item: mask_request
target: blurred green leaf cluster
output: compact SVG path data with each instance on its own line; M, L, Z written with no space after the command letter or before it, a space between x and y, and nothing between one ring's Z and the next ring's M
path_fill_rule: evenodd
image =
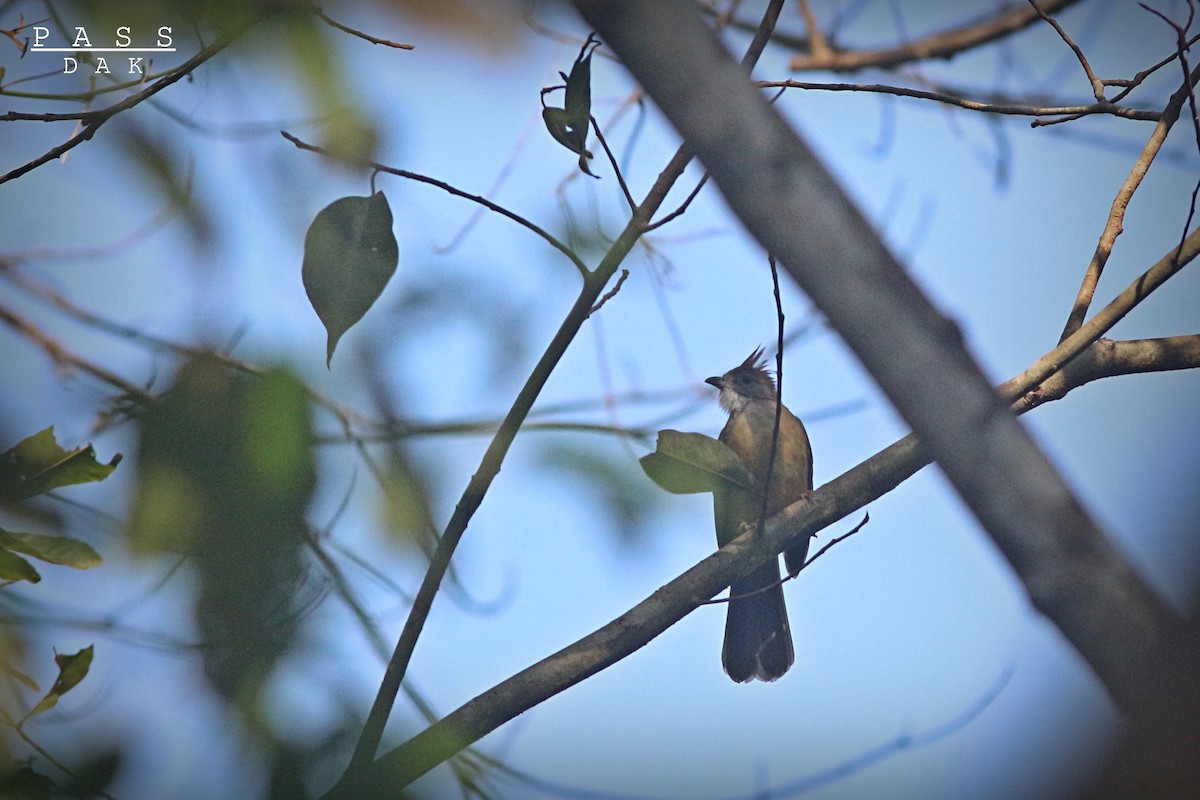
M281 369L254 376L232 372L214 359L201 357L184 365L163 400L148 411L142 421L137 492L129 530L133 550L144 553L187 553L198 572L199 590L195 614L202 638L205 673L225 700L252 700L277 660L291 644L296 629L306 571L302 551L308 534L304 514L316 481L308 395L299 380Z

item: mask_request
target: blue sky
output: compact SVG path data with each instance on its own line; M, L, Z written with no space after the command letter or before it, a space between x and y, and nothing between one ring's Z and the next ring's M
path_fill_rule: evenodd
M959 731L812 789L809 798L1041 796L1097 759L1117 717L1096 679L1050 624L1032 610L1018 582L935 468L928 468L870 507L872 522L786 588L798 662L777 684L734 685L720 670L722 607L703 607L633 656L509 723L481 743L517 768L556 784L641 797L733 798L796 785L904 735L918 736L959 717L1010 674L996 699ZM383 176L402 252L394 281L324 369L324 333L299 284L304 228L319 209L344 194L368 194L367 178L293 149L274 130L317 138L287 62L238 46L162 96L169 108L208 126L264 122L261 137L196 136L147 106L136 111L148 132L176 140L200 201L215 210L216 240L198 249L177 220L104 259L43 259L31 267L75 300L151 332L226 346L248 361L288 363L323 394L369 409L357 355L365 345L385 345L384 376L405 413L423 421L500 416L575 296L575 268L522 228L489 215L448 255L432 249L453 239L475 207L427 187ZM778 105L808 138L936 302L962 324L972 351L998 383L1053 347L1114 195L1152 124L1103 118L1032 130L1022 118L1002 122L911 100L791 91ZM665 496L645 481L641 528L621 531L593 485L547 463L553 448L580 448L638 482L645 445L590 433L523 433L465 536L454 566L477 604L440 597L412 662L412 681L442 713L604 624L712 551L709 498ZM540 127L538 92L574 59L575 49L521 29L511 41L485 43L354 6L343 21L419 47L402 53L335 36L341 72L382 133L378 160L482 193L557 232L563 229L556 191L575 163ZM701 383L775 338L767 263L708 187L686 215L653 238L660 260L635 251L628 282L575 340L538 404L602 398L607 392L678 390L679 403L630 405L557 417L638 426L685 406L667 426L715 435L723 422L713 391ZM1198 374L1165 374L1108 379L1024 419L1112 538L1156 587L1181 609L1194 600ZM147 766L125 777L125 792L211 798L213 764L251 764L187 658L64 627L46 632L45 643L67 652L97 640L95 673L79 693L84 728L128 732ZM2 253L111 243L151 218L163 204L116 145L131 129L119 118L68 157L0 188ZM797 289L783 293L789 324L818 324L787 350L783 399L808 425L821 485L906 433L886 400ZM364 715L383 669L347 613L330 598L312 616L313 636L282 668L271 694L280 731L317 737L345 713ZM56 424L62 442L94 441L102 457L136 449L130 426L90 434L100 390L84 377L60 381L41 354L4 329L0 360L21 384L0 394L7 436ZM1134 199L1097 297L1103 303L1178 241L1199 162L1181 125ZM412 591L422 565L382 524L379 492L349 447L327 446L310 518ZM926 78L970 87L1042 90L1080 103L1090 97L1081 70L1052 30L1022 33L1008 49L920 67ZM1086 4L1061 16L1104 76L1127 76L1170 52L1170 31L1132 3ZM110 563L88 574L52 574L29 595L102 615L157 582L169 561L129 561L110 525L86 529ZM594 60L594 107L638 197L677 145L652 106L632 147L633 115L606 124L633 87L619 66ZM91 358L163 387L173 364L65 320L4 286L4 297ZM479 436L418 439L410 454L431 474L434 518L444 523L488 441ZM1199 278L1187 270L1113 330L1120 339L1196 332ZM188 635L189 578L184 573L122 618L130 626ZM609 236L619 230L623 205L606 164L600 182L576 177L563 192L583 220L598 216ZM350 572L389 639L403 624L405 606L382 585ZM877 4L846 32L848 44L880 44L898 36L886 4ZM0 152L35 154L53 140L39 123L0 126ZM119 470L111 482L70 495L123 514L133 470ZM966 18L920 2L904 12L910 36ZM398 307L407 291L453 284L450 306ZM1179 79L1174 64L1140 97L1153 108ZM484 323L502 310L526 326L510 342ZM784 78L787 53L767 51L757 75ZM556 30L578 37L587 33L566 14L539 11ZM393 743L415 728L415 715L400 707L388 735ZM450 784L444 770L421 782L427 796L442 796ZM337 433L329 416L316 416L319 431Z

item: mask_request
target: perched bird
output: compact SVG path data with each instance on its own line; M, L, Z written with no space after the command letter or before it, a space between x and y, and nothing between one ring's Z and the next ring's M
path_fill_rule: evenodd
M753 491L731 485L714 492L714 512L718 545L723 546L758 523L766 480L778 400L776 388L760 347L738 366L719 377L709 377L705 382L720 390L719 403L730 416L719 436L738 456L754 482ZM773 560L731 585L722 658L724 670L737 683L756 679L772 681L783 675L795 660L777 560ZM812 491L812 454L807 434L801 422L784 406L781 410L776 452L766 510L769 517ZM796 575L805 561L809 543L807 538L790 546L784 555L789 575Z

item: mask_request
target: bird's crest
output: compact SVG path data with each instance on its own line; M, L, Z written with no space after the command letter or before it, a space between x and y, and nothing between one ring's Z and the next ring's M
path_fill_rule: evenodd
M764 354L764 350L761 346L755 349L735 370L748 370L760 373L766 377L773 387L775 384L773 372L767 368L768 362Z

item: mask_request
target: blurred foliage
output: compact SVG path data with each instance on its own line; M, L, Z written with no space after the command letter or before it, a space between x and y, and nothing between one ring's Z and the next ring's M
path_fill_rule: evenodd
M470 329L485 352L480 360L480 384L492 384L521 372L529 352L529 307L510 293L501 293L493 282L441 274L436 281L406 282L399 298L391 308L394 318L388 322L390 343L419 347L431 337L445 336L447 327L460 324Z
M389 457L382 485L385 495L383 529L393 537L398 536L406 543L412 543L426 553L432 553L438 531L434 521L427 470L412 459L402 446L389 447Z
M571 482L579 492L590 496L610 518L618 541L626 545L633 545L645 539L648 532L648 524L662 507L661 498L630 466L628 459L618 452L607 452L591 443L556 442L542 447L540 460L547 473Z
M255 376L233 373L213 359L199 358L184 365L163 402L148 411L142 423L137 494L129 530L132 547L141 553L176 552L190 554L200 576L196 616L203 641L204 671L225 700L251 702L281 655L290 647L303 603L300 598L306 574L302 551L308 534L304 514L316 482L307 394L300 381L279 369Z

